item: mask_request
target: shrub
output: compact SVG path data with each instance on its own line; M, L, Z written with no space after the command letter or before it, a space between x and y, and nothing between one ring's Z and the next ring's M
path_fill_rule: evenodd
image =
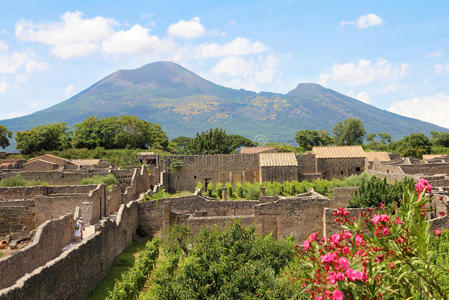
M107 299L112 300L118 300L133 299L138 295L144 284L147 278L154 266L159 255L159 250L160 240L155 237L152 241L147 243L143 252L139 256L133 268L129 271L123 274L120 280L116 282L113 290L109 292Z
M105 184L109 187L117 183L117 181L116 177L112 174L110 174L103 176L99 175L95 175L91 177L82 179L81 182L82 185L97 184Z
M344 230L328 237L327 243L318 237L318 233L311 234L298 250L296 269L291 270L290 280L299 284L298 294L302 297L317 299L377 299L381 298L394 299L447 299L449 291L448 284L448 271L444 264L440 265L434 251L437 238L432 236L431 223L426 221L426 205L432 199L431 186L423 179L416 184L416 192L408 190L404 193L402 205L394 208L394 213L389 213L383 208L362 213L359 220L354 220L346 209L340 208L334 212L337 222L343 225ZM435 234L440 235L439 229Z
M13 176L5 178L0 180L0 187L7 187L26 186L30 186L47 185L44 183L42 183L38 181L30 181L26 180L19 174Z
M221 182L217 182L216 184L215 182L215 188L216 198L218 199L222 199L222 190L223 184Z

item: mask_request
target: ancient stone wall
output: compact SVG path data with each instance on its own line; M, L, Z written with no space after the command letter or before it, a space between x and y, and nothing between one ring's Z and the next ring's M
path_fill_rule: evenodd
M104 219L100 221L99 231L67 251L21 278L12 286L6 289L0 290L0 300L33 299L42 299L57 300L61 299L76 300L87 299L89 294L94 290L108 272L114 258L131 242L137 226L137 202L131 202L126 205L122 205L118 211L116 220Z
M34 205L35 205L33 200L9 200L7 201L0 201L0 239L7 235L11 233L17 233L21 232L26 233L35 228L35 218Z
M367 170L367 174L376 176L383 179L385 178L387 179L387 183L392 184L396 182L402 181L406 178L411 178L415 179L415 177L416 176L402 173L385 173L371 170Z
M169 191L178 191L187 190L192 191L199 181L205 185L210 182L231 182L233 185L238 182L248 182L252 183L256 182L260 182L260 177L259 156L256 154L232 154L228 155L201 155L179 156L173 156L167 157L168 162L176 159L182 161L183 167L180 171L171 171L169 175L168 184Z
M224 229L228 226L233 224L234 222L239 221L242 226L248 226L255 225L256 221L254 214L247 216L225 216L203 217L196 217L190 216L187 220L187 225L191 233L194 234L198 233L202 228L211 228L215 227L220 229Z
M293 234L296 239L301 240L306 239L308 235L316 231L321 231L323 222L323 209L329 205L329 200L326 198L293 198L283 199L273 202L265 203L255 206L255 215L257 226L257 232L265 235L271 232L275 238L283 238Z
M449 172L449 163L437 163L435 164L430 164L408 165L402 165L400 166L404 173L409 174L422 174L427 175L444 174L448 174Z
M30 273L38 267L44 264L55 257L60 254L63 248L72 241L74 224L73 214L69 214L54 220L49 220L42 224L37 228L36 233L31 244L22 249L17 251L12 255L0 259L0 284L0 289L5 288L15 283L23 274ZM43 299L47 297L40 298L32 297L30 298L18 297L16 299ZM72 273L70 276L60 274L64 277L71 277Z
M276 166L272 166L264 167L266 166L262 167L261 168L261 172L262 182L267 182L265 181L274 182L280 182L287 181L298 180L298 167L296 166L282 166L284 167Z
M360 174L364 171L365 167L365 158L318 158L317 161L317 168L318 172L323 173L325 178L329 180L335 178L343 179L345 177L355 174Z
M11 199L11 200L16 199L33 199L35 196L42 195L46 194L46 190L47 190L45 186L33 186L31 187L1 187L0 190L0 199L6 200Z
M347 207L351 198L352 194L359 188L356 187L337 187L333 189L333 198L330 202L329 208L334 208Z
M193 215L196 213L201 212L203 216L207 217L228 216L235 216L254 215L254 207L261 202L257 201L228 201L210 200L198 195L193 195L189 196L186 196L174 198L162 199L155 201L139 202L139 224L146 233L150 236L154 236L164 226L164 207L168 202L170 206L170 211L179 214Z
M101 217L106 215L106 187L103 183L102 185L89 185L82 188L90 187L89 193L68 193L64 194L60 193L54 194L47 194L35 197L36 224L40 224L46 220L53 219L65 214L73 212L77 206L81 208L82 215L86 223L95 224Z
M305 153L307 154L298 155L296 156L298 163L298 172L303 174L306 173L315 173L317 172L316 165L316 158L315 154L309 153Z
M58 165L57 164L46 161L40 160L34 160L29 162L28 162L23 165L24 170L29 171L45 171L50 172L55 170L58 169Z
M106 202L107 215L109 215L112 213L117 211L122 203L123 203L123 195L122 195L120 187L116 185L113 185L110 189L107 194L107 204Z

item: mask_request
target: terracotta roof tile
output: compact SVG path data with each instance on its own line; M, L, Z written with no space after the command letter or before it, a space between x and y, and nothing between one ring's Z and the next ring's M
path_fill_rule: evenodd
M389 161L391 160L389 155L388 152L365 152L365 154L367 158L368 161L373 161L377 158L380 161Z
M290 152L286 152L282 153L261 153L260 156L260 166L262 167L275 166L297 166L298 164L295 154Z
M312 148L312 153L316 155L316 158L363 158L367 156L361 146L316 146Z

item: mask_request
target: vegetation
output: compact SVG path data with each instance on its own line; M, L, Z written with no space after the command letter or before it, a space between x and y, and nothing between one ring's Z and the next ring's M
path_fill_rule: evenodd
M95 175L91 177L82 179L81 184L81 185L98 184L106 184L109 191L109 188L113 185L117 183L117 181L116 177L112 174L107 174L109 175L100 176L102 175Z
M335 144L338 145L359 145L363 144L363 139L366 133L363 122L358 119L354 119L350 118L338 123L333 129Z
M12 132L8 130L5 126L1 125L0 126L0 148L5 148L9 146L10 144L9 139L12 138Z
M143 251L145 251L145 243L132 243L131 245L124 249L122 253L115 258L108 273L92 294L87 298L90 300L102 300L107 297L109 292L113 290L114 286L118 280L120 280L125 272L127 272L135 266L136 260Z
M0 180L0 187L8 187L27 186L31 186L46 185L46 183L42 183L38 181L29 181L25 179L19 174L6 178Z
M154 238L153 240L145 245L145 249L141 252L132 269L121 275L121 279L115 283L113 290L108 293L108 297L105 299L114 300L120 300L133 299L138 295L154 266L159 255L160 239Z
M177 197L184 196L192 195L192 192L186 191L182 191L175 193L168 193L164 188L157 190L157 193L153 193L147 194L145 196L144 201L150 201L162 199L173 198Z
M38 126L34 128L29 130L16 133L17 148L21 150L19 151L24 154L29 154L34 153L39 151L43 151L60 150L68 148L70 145L70 133L68 132L68 128L65 123L61 122L62 123L56 123L45 125Z
M179 137L173 140L179 147L179 152L187 154L225 154L236 153L236 150L244 146L255 146L254 142L244 137L237 135L227 135L224 129L217 128L211 129L207 131L199 133L198 132L194 138Z
M298 298L331 299L449 299L449 281L447 252L448 246L447 239L441 239L441 230L430 231L431 223L426 220L426 207L432 198L432 188L425 179L420 179L413 190L408 190L404 193L402 205L391 213L382 208L361 215L360 219L353 219L348 211L342 207L335 212L336 221L343 225L344 230L328 237L326 241L319 238L318 233L311 234L298 251L297 261L288 278L292 287L297 287L295 293Z
M191 238L186 227L180 227L170 230L169 236L162 239L168 241L162 244L163 255L149 281L149 288L140 295L139 299L222 299L277 298L283 296L277 288L278 284L277 277L293 257L294 249L294 238L276 240L270 235L263 237L256 235L254 227L243 228L238 222L224 230L216 229L204 229L197 235Z
M93 116L76 125L73 134L72 143L74 148L82 148L93 149L97 147L108 149L137 148L143 149L151 147L165 149L168 144L168 139L165 133L162 129L160 125L138 119L136 116L129 116L111 117L100 119L97 117Z
M364 173L360 175L353 175L342 180L336 179L330 180L326 180L300 181L302 182L294 181L275 182L253 183L243 183L237 182L234 187L229 183L225 183L227 190L227 198L233 200L257 200L260 196L260 187L263 186L266 188L265 193L266 196L292 196L298 194L307 192L309 188L313 188L317 192L330 198L333 198L333 187L357 186L361 185L364 180L371 177ZM209 197L220 199L222 198L221 189L224 184L219 182L214 185L210 182L203 193Z
M333 144L334 140L330 137L328 132L323 130L301 130L296 133L295 139L299 147L304 151L310 151L313 146L325 146Z
M387 184L386 179L381 179L375 176L366 177L361 180L358 190L354 192L349 202L349 207L378 207L382 204L388 207L399 206L405 192L413 188L415 181L409 178L405 178L403 181L392 184Z

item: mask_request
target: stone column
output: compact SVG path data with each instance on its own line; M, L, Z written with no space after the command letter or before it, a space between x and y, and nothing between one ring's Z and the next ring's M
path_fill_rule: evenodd
M265 195L265 193L266 187L261 186L260 189L260 197L264 197Z
M227 189L226 187L222 187L222 200L225 200L226 202L227 198Z

